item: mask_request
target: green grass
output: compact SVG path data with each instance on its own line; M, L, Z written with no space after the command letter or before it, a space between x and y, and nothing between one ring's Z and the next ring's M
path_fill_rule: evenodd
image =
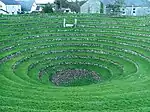
M110 17L95 15L49 15L45 14L41 15L29 15L7 16L0 16L0 112L50 112L48 111L57 112L150 112L150 37L149 16L143 17L110 18ZM49 77L59 71L66 69L84 69L97 72L100 76L102 80L95 84L81 86L67 87L60 87L56 86L49 81ZM74 18L77 18L79 24L77 28L63 28L62 26L63 18L67 18L67 22L72 22ZM40 71L43 75L40 81L39 77ZM79 81L79 85L85 82Z

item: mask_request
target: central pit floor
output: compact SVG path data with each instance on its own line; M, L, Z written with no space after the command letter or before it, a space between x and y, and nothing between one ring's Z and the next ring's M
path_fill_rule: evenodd
M88 85L96 83L100 81L100 75L93 71L91 71L84 69L67 69L65 70L64 70L57 72L50 77L50 80L54 85L59 86L81 86Z

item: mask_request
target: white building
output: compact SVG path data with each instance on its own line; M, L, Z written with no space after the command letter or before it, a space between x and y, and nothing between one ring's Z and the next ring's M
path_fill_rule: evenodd
M133 16L142 16L150 14L150 8L148 4L148 1L138 0L125 0L125 4L124 7L121 8L122 15Z
M101 5L101 1L99 0L89 0L83 4L80 8L80 12L83 13L100 13Z
M8 12L2 9L0 9L0 14L10 14Z
M72 13L70 8L61 8L60 10L64 13Z
M31 12L36 11L42 11L42 7L36 4L38 3L34 2L32 5L31 10Z
M0 0L0 13L3 14L18 14L18 12L21 12L21 5L20 5L14 0Z
M132 16L141 16L145 15L150 14L150 8L149 4L148 6L149 2L148 0L124 0L124 4L122 8L120 9L121 11L121 15ZM115 0L89 0L81 6L80 11L82 13L101 13L105 14L110 13L108 9L108 5L110 4L114 4Z

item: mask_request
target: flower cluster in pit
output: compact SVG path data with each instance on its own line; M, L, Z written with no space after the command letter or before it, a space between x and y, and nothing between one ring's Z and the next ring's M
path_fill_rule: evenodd
M72 84L76 81L78 81L79 84L80 82L81 81L88 81L88 85L90 83L92 83L100 81L100 75L93 71L91 71L83 69L84 70L80 69L67 69L69 70L64 70L57 72L53 75L51 76L49 80L57 86L67 85L71 85Z

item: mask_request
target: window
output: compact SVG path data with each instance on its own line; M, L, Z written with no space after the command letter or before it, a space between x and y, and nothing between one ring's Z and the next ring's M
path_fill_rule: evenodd
M36 10L40 10L40 6L38 6L37 5Z
M136 13L136 9L134 7L133 9L133 13Z
M66 11L67 12L69 12L68 8Z

